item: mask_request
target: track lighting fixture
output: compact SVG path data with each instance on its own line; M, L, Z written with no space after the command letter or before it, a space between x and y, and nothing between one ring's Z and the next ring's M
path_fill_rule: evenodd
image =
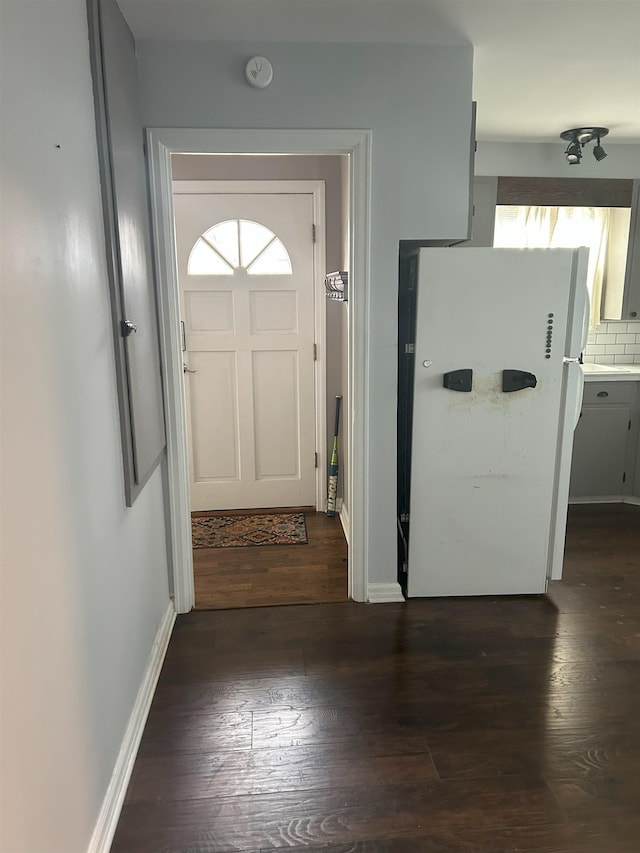
M569 143L564 153L567 161L571 165L578 165L582 158L582 150L588 142L596 141L593 151L595 159L599 162L604 159L607 155L600 143L600 139L608 134L608 128L600 127L589 127L585 128L576 128L564 131L559 136Z

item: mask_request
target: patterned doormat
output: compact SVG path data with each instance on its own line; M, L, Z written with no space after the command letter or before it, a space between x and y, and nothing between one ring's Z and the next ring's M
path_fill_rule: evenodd
M278 514L231 515L192 516L192 536L193 548L222 548L254 546L308 544L305 513L280 513Z

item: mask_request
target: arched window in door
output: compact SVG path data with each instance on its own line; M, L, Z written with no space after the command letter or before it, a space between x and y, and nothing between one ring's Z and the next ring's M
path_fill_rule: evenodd
M192 249L188 260L187 271L189 275L232 275L239 269L250 275L292 275L292 266L289 254L281 240L269 229L261 224L250 220L234 219L219 223L205 231L198 239Z

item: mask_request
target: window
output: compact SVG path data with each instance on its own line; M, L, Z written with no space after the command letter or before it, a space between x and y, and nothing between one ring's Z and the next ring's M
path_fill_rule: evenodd
M630 222L630 210L625 208L503 205L497 205L496 212L494 246L499 247L534 248L574 248L586 245L589 249L587 284L590 293L591 325L595 326L603 318L620 316L623 300L626 257Z
M239 269L250 275L292 275L292 267L290 257L281 240L271 231L263 225L249 220L237 219L220 222L204 232L192 248L187 265L188 275L232 275Z

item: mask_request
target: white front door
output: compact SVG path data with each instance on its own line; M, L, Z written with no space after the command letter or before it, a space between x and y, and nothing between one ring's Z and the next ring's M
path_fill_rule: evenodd
M183 335L192 510L253 508L315 505L314 281L313 276L313 199L311 193L182 193L178 182L174 186L177 258Z

